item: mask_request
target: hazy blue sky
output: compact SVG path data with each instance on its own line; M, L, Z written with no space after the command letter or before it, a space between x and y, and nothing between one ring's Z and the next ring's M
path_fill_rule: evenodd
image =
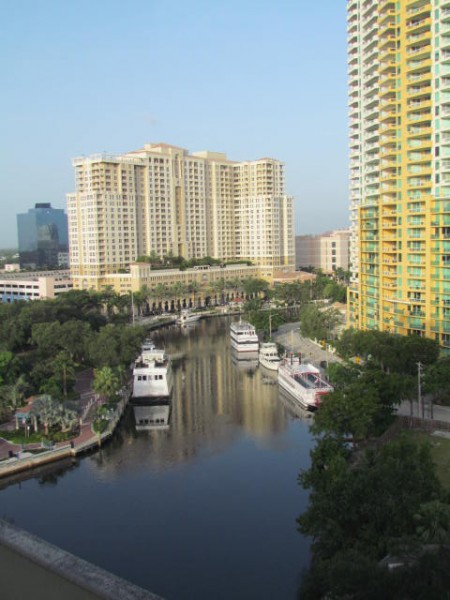
M51 202L54 207L65 208L65 193L75 190L71 158L103 151L119 153L142 147L144 143L164 141L194 151L203 150L222 151L235 160L251 160L270 155L286 163L287 191L296 198L296 233L315 233L348 225L347 177L346 0L281 0L277 2L262 0L127 0L77 0L16 0L0 4L0 63L2 74L0 146L1 155L0 198L2 209L0 247L17 244L16 213L25 211L37 202Z

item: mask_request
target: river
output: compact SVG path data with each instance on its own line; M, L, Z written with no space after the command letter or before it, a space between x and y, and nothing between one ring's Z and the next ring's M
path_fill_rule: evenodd
M230 317L203 320L185 330L176 325L156 332L152 338L174 356L174 389L169 403L139 409L138 415L130 405L112 441L99 451L66 465L52 466L38 476L8 485L0 491L0 516L71 552L170 600L275 600L294 599L303 571L309 565L310 541L297 532L296 519L306 506L308 495L297 483L298 472L309 465L309 452L312 445L308 418L291 407L288 399L280 391L274 375L258 366L256 360L238 361L232 354L228 337ZM135 422L144 418L158 423L138 431Z

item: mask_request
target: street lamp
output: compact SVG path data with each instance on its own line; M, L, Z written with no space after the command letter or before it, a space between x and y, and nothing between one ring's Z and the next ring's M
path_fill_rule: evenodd
M134 327L135 325L135 321L134 304L134 299L133 292L131 289L131 299L132 317L132 323Z

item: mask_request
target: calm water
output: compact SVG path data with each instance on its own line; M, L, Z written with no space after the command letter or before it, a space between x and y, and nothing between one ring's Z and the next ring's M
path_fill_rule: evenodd
M253 599L294 599L302 573L309 563L309 541L296 532L296 518L305 508L308 497L297 483L298 470L308 466L311 443L307 419L295 413L280 392L273 375L257 366L257 360L235 361L228 340L229 318L204 320L182 333L176 326L153 335L155 341L164 343L168 352L183 356L175 362L175 381L170 404L156 407L140 407L138 416L130 406L114 439L99 452L82 458L73 465L50 467L38 477L9 485L0 491L0 515L51 542L170 600ZM136 431L136 419L169 419L168 427Z

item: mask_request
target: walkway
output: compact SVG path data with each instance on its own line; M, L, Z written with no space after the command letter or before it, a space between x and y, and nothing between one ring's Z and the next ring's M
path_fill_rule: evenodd
M78 375L75 390L80 393L80 398L77 402L81 417L81 421L80 430L78 436L67 441L59 442L54 445L55 449L67 447L72 443L74 450L86 448L90 440L94 444L98 442L98 435L93 432L92 426L95 419L97 407L104 403L104 399L93 392L91 388L93 378L93 374L92 370L86 370ZM11 455L23 457L27 452L41 448L41 443L35 443L20 445L5 440L0 437L0 460L9 458ZM129 390L126 386L121 393L122 399L128 395ZM14 429L14 422L12 426Z
M329 351L324 349L309 338L305 338L300 334L298 322L281 325L273 335L273 339L278 343L284 346L288 352L293 352L295 353L302 352L304 359L319 367L322 361L333 362L343 362L341 358Z

